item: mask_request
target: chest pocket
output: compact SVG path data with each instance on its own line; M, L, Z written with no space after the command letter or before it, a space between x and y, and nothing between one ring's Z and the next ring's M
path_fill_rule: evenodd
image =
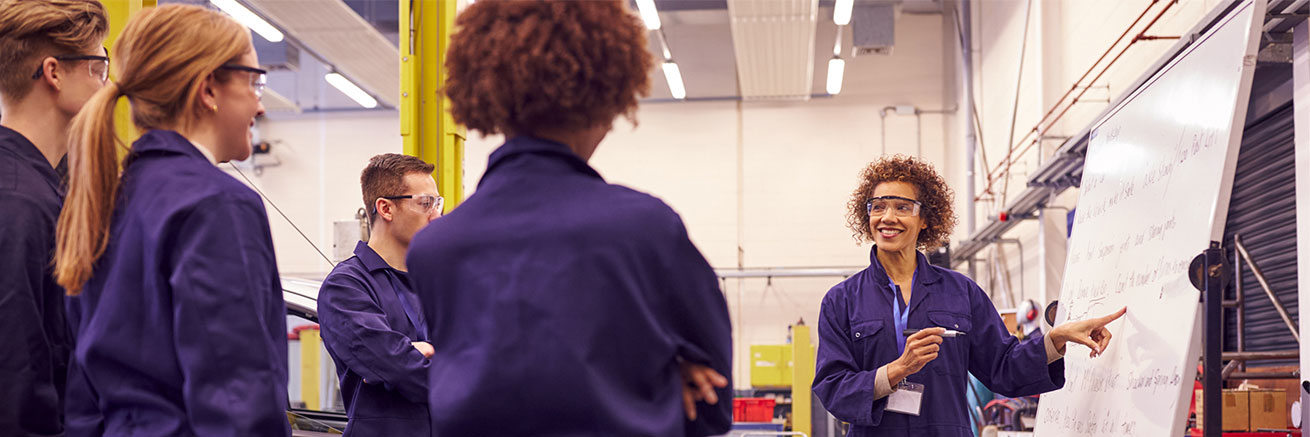
M878 364L876 357L887 353L881 349L892 348L892 353L895 353L895 346L884 339L880 339L885 323L883 319L854 321L851 326L850 339L857 363L862 370L875 370Z
M964 337L944 338L941 347L938 358L924 367L930 367L940 373L955 375L963 375L968 369L970 346L970 336L974 334L972 330L972 321L969 315L945 311L934 311L928 313L928 318L933 326L964 332Z

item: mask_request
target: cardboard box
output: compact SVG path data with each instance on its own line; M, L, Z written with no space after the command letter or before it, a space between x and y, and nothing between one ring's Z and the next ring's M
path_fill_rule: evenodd
M1249 417L1250 413L1249 403L1250 399L1248 391L1230 390L1223 390L1223 397L1222 422L1224 431L1250 431ZM1203 416L1203 390L1195 390L1197 428L1202 430L1204 421Z
M1264 429L1283 430L1288 429L1289 417L1289 410L1286 406L1286 392L1281 389L1262 389L1260 390L1250 390L1249 395L1249 430L1254 431Z

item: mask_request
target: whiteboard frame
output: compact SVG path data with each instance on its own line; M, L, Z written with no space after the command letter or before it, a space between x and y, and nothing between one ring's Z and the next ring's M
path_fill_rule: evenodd
M1298 291L1299 314L1310 314L1310 21L1303 21L1294 28L1293 75L1295 179L1297 230ZM1310 342L1302 341L1300 345L1300 387L1310 384ZM1291 414L1300 414L1302 430L1310 426L1310 396L1304 388L1299 388L1301 410ZM1300 329L1301 339L1310 338L1310 323L1301 317Z

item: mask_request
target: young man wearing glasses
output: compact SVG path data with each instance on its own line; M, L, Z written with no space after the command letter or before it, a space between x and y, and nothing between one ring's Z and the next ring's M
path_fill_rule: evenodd
M55 226L63 204L68 128L73 117L107 79L108 55L102 45L108 28L105 8L96 0L0 0L0 209L5 217L0 222L0 333L0 420L0 436L62 435L65 431L63 408L68 361L74 342L65 318L64 292L52 278L51 263L55 240Z
M411 239L420 229L441 215L444 204L431 174L434 166L414 157L395 154L374 156L361 174L363 197L370 221L370 236L357 244L354 256L338 264L324 281L317 299L321 333L328 351L335 361L349 420L345 436L429 435L427 373L433 349L427 338L427 326L416 295L412 292L405 258Z

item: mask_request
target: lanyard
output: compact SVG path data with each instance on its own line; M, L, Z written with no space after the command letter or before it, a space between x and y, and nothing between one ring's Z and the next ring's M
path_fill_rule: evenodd
M897 341L898 349L898 353L903 353L906 345L907 337L902 333L907 329L908 319L908 301L907 306L904 312L901 311L900 302L900 288L889 278L889 284L894 294L892 298L894 305L894 318L895 328L894 335Z
M425 321L417 311L415 311L408 298L398 285L394 273L389 270L384 270L390 283L392 289L400 303L407 317L411 324L417 332L417 341L428 342L427 333L427 329Z

